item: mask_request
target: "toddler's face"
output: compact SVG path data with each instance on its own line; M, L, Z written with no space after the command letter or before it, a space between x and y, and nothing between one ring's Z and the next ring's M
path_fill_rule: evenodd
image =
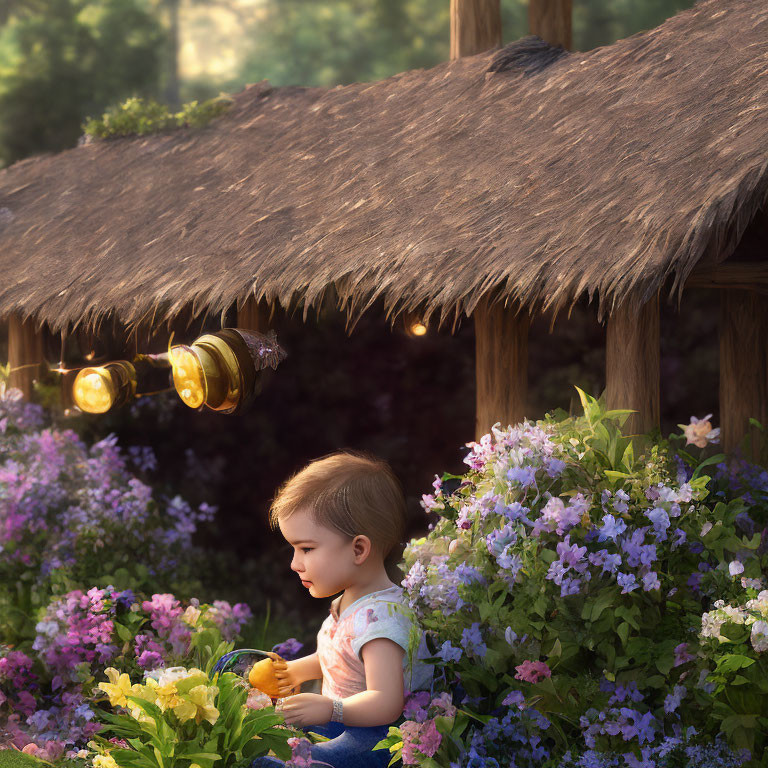
M353 582L354 564L353 540L316 523L308 512L298 510L286 519L279 521L279 527L282 534L293 547L294 553L290 568L296 572L313 597L323 598L335 595L346 589Z

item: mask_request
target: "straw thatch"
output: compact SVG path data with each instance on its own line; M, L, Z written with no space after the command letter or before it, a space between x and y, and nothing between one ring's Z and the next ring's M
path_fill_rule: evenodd
M754 0L710 0L680 13L655 29L586 53L558 51L530 36L504 49L367 84L322 89L251 87L236 96L232 110L201 131L96 143L18 164L0 173L0 312L34 313L57 329L70 321L93 323L113 308L126 321L173 316L187 302L218 311L252 294L289 305L316 306L331 284L351 319L381 296L390 318L405 308L470 314L483 294L518 301L532 309L565 307L585 292L599 300L601 316L629 296L647 298L663 285L678 293L696 263L726 259L765 198L768 185L768 5Z

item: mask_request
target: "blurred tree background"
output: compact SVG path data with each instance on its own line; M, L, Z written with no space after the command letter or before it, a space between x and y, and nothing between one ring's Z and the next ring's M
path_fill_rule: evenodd
M205 599L245 600L262 613L267 602L308 641L317 630L315 619L327 610L326 601L312 601L289 572L289 554L280 537L266 528L266 511L277 486L309 460L341 448L367 449L389 460L404 483L414 535L426 530L419 500L437 473L462 471L463 445L474 437L474 338L472 322L465 318L455 334L431 327L426 337L414 338L385 322L381 305L375 305L348 336L340 313L328 305L306 320L278 309L273 325L289 354L251 412L240 419L190 411L173 395L141 399L135 407L104 417L80 417L67 423L93 438L115 431L124 445L152 445L159 461L149 478L172 493L219 505L218 522L203 533L214 551ZM76 145L84 119L131 95L154 97L173 104L239 90L247 83L268 79L273 83L324 86L383 78L407 69L431 66L449 57L449 0L5 0L0 9L0 165ZM711 311L717 295L702 292L685 296L682 307L662 307L662 431L666 433L694 413L700 416L717 409L717 313ZM596 323L594 307L582 303L550 329L549 317L535 319L529 343L530 416L574 404L574 384L598 395L604 386L604 327ZM574 0L574 49L586 51L655 26L694 2L690 0ZM502 0L505 43L528 34L526 1ZM0 360L7 360L6 334L0 334Z

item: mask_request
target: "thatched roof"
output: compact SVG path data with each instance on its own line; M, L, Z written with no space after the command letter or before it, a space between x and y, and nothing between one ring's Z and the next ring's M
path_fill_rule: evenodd
M323 89L251 87L237 95L230 111L203 130L96 143L20 163L0 173L0 312L34 313L57 328L72 320L92 323L112 308L128 322L156 312L155 321L173 314L189 301L217 312L252 293L289 305L315 306L332 283L351 319L382 297L390 318L403 309L469 313L488 290L535 308L560 308L587 292L604 313L631 293L647 298L663 284L677 292L697 262L725 259L767 194L768 172L768 5L754 0L707 0L650 30L587 53L557 51L532 36L504 49L371 83Z

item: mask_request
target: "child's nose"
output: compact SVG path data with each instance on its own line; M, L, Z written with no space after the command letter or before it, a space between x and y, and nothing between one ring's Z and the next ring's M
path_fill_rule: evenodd
M299 572L303 570L303 564L299 558L298 555L294 555L290 566L293 571Z

